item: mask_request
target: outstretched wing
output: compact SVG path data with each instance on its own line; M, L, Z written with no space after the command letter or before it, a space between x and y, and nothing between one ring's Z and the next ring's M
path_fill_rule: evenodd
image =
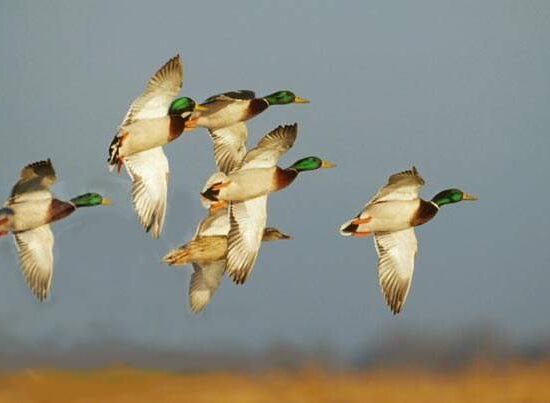
M416 200L419 196L419 191L425 183L415 167L412 167L412 169L397 173L391 176L390 177L387 184L379 190L377 194L370 200L368 204L393 200Z
M183 77L183 67L179 55L176 55L161 67L151 78L148 83L144 92L137 98L132 103L125 117L121 126L125 126L130 124L136 120L156 118L166 116L170 105L173 100L179 93L182 87Z
M297 136L297 124L280 126L270 132L263 137L254 149L251 149L245 156L241 169L260 168L270 168L276 166L279 160L293 145Z
M21 172L19 181L15 184L12 190L9 202L15 202L51 198L50 187L57 181L56 174L50 159L45 160L32 163L26 166Z
M141 223L148 233L152 228L152 236L155 240L159 237L163 227L165 217L167 201L167 192L169 176L169 166L168 161L161 146L152 149L131 155L125 158L125 165L133 183L132 192L132 197L135 209Z
M193 263L193 267L194 271L191 277L189 288L189 302L192 312L198 313L204 310L219 287L221 283L225 269L225 260L218 261L200 264Z
M414 265L418 247L416 238L414 228L410 228L405 230L387 233L375 233L374 240L377 253L379 257L378 267L379 275L379 282L388 305L394 314L400 313L405 303L410 287L414 269Z
M246 124L241 122L231 126L209 131L209 132L214 144L214 156L219 170L226 174L229 174L239 167L246 154L246 144L248 137L248 132Z
M49 223L30 230L14 233L16 246L18 251L21 269L29 287L38 300L43 301L48 297L53 273L53 249L54 239Z
M242 202L231 202L229 216L230 220L230 226L228 238L227 269L228 273L236 283L240 284L244 283L252 271L258 255L264 230L266 225L267 215L267 196L264 195L259 197Z
M255 98L255 93L250 90L236 90L214 95L208 98L202 103L203 105L213 103L219 101L225 101L227 102L243 100L250 100Z

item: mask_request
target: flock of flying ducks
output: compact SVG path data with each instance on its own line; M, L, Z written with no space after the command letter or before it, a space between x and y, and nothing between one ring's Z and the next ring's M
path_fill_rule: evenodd
M301 158L287 168L278 167L278 161L294 144L298 131L297 124L279 126L264 136L253 149L247 150L248 131L245 122L272 106L310 102L289 91L279 91L258 99L253 91L241 90L216 95L199 104L187 97L178 97L183 82L183 69L179 55L171 59L158 70L149 81L144 92L132 103L109 148L109 167L120 172L124 165L132 183L132 198L135 211L142 226L155 239L160 236L165 219L170 168L162 147L181 136L183 132L203 127L208 130L214 146L214 157L219 171L210 176L200 194L202 204L207 210L206 217L198 224L193 240L164 255L163 262L175 266L192 264L193 270L189 288L189 301L192 312L198 313L207 306L226 274L239 284L246 282L254 267L262 241L292 239L274 227L267 227L267 198L269 194L287 188L301 172L336 167L332 163L315 156ZM444 205L477 198L457 189L446 189L427 201L418 196L424 181L414 168L392 175L387 182L365 206L361 213L341 226L340 233L345 236L363 237L372 235L379 258L378 267L380 284L387 303L394 315L402 310L410 287L417 247L414 228L431 220ZM19 255L21 268L30 289L41 302L49 296L53 271L53 236L49 224L68 216L78 208L111 204L110 200L96 193L87 193L66 201L55 199L49 188L57 181L54 168L49 159L32 163L25 167L0 213L0 235L13 234Z

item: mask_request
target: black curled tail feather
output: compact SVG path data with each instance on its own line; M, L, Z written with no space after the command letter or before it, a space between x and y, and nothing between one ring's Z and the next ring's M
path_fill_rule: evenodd
M218 189L213 189L213 187L217 184L213 184L213 185L203 192L201 194L202 196L211 201L215 201L213 202L219 201L218 197L219 197L220 190Z
M357 231L359 225L352 222L356 219L352 219L343 224L340 228L340 234L344 236L349 236L353 234Z

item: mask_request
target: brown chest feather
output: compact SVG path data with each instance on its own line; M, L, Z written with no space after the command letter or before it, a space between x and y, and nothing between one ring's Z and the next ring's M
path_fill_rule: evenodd
M438 208L432 203L421 199L419 207L417 211L413 217L410 222L412 226L418 226L423 224L431 220L438 212Z
M286 170L276 167L276 171L274 177L274 186L275 190L280 190L290 185L296 178L298 174L298 171L291 169L286 169Z
M185 127L185 125L187 118L182 118L181 116L177 115L171 115L170 117L169 130L169 136L168 138L169 142L174 140L179 137L182 133Z
M269 105L265 100L260 98L257 98L250 101L249 106L246 113L246 120L247 120L259 114L267 109Z
M48 212L48 221L51 222L57 221L66 217L74 212L76 208L73 204L69 203L56 199L52 199Z

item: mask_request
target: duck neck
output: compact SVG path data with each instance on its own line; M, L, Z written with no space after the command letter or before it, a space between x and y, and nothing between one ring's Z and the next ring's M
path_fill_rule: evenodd
M191 115L183 117L180 115L170 115L169 117L170 121L169 126L168 141L170 142L178 138L183 132L185 128L185 124Z
M72 202L68 203L57 199L52 199L49 208L48 214L49 218L49 222L52 222L60 220L66 217L71 214L76 210L77 206Z
M269 107L269 103L264 99L260 98L251 99L247 110L246 118L247 120L259 114L264 111Z
M276 190L280 190L288 186L295 180L298 175L299 171L293 168L289 168L283 169L277 166L275 176L275 186Z

